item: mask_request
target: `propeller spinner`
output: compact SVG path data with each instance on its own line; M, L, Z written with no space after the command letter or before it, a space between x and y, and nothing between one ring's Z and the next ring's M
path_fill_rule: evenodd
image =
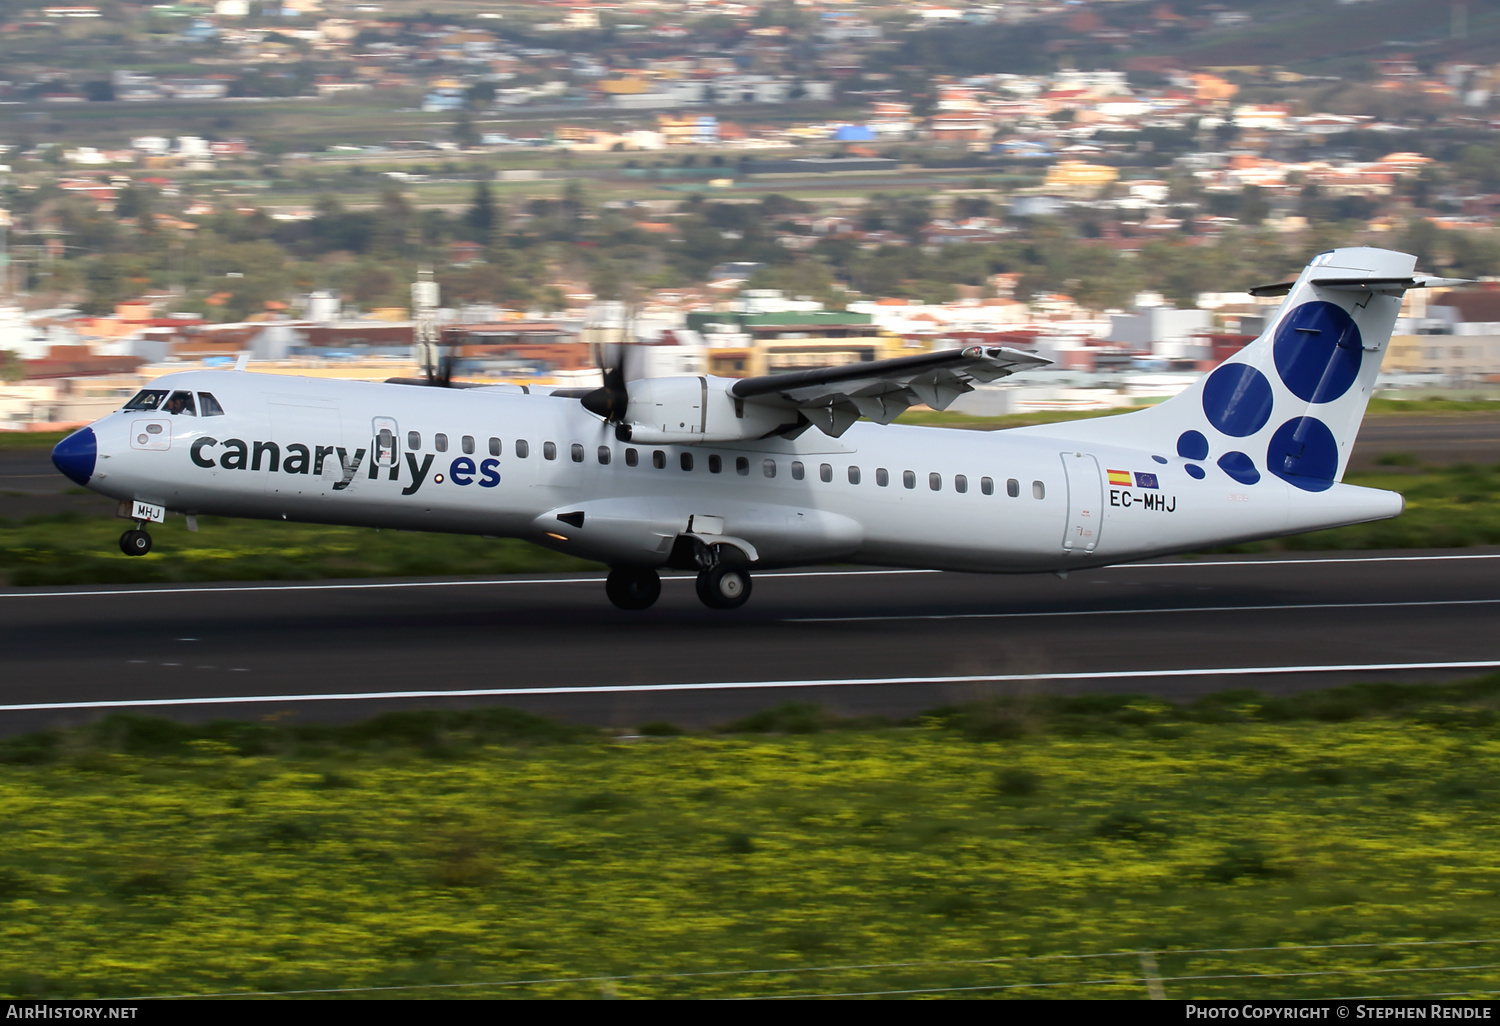
M625 359L625 347L620 344L595 347L595 363L600 366L604 385L581 396L580 401L586 410L616 425L616 436L622 441L629 441L631 430L625 419L629 404L629 396L624 365Z

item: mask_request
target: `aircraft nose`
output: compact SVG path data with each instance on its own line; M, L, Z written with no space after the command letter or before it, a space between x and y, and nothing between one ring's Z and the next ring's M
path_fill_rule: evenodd
M80 485L86 485L94 472L98 451L96 437L91 428L85 427L71 434L59 442L52 451L52 459L56 467L68 478Z

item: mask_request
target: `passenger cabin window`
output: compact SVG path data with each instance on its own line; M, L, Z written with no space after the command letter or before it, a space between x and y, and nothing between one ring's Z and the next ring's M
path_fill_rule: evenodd
M1019 497L1019 483L1017 479L1007 479L1007 495L1012 498Z
M1045 498L1045 484L1041 481L1037 480L1032 483L1032 491L1034 498L1040 500Z
M722 471L722 458L717 454L711 454L708 459L708 468L710 473L717 474Z
M600 465L609 465L612 457L612 451L609 446L602 445L598 447L597 454L598 461Z
M742 476L748 476L749 472L749 462L747 457L737 457L735 466L737 475Z
M683 471L693 471L694 461L692 453L685 451L680 454L680 466Z
M573 463L582 463L585 458L585 453L584 446L579 443L572 443L570 446L570 457Z
M525 440L517 439L515 443L515 454L517 458L527 458L529 454L529 443Z
M666 463L666 453L662 450L654 450L652 454L652 463L654 468L660 470L665 469Z
M889 474L886 468L877 468L875 475L875 480L878 487L887 487L889 484Z
M831 465L825 463L820 465L819 472L820 480L825 483L830 483L833 478L833 470Z
M407 443L409 450L416 451L420 450L422 445L420 432L415 431L408 431Z
M491 437L488 442L488 450L491 456L496 457L501 456L502 450L502 444L500 439L496 437Z
M381 428L376 437L376 453L375 460L377 464L384 466L393 466L397 461L395 436L390 428Z
M557 448L555 443L550 441L543 442L542 452L544 459L550 461L556 460L557 456Z
M161 407L168 394L167 390L146 389L139 392L123 407L125 411L154 412Z
M434 437L434 443L436 451L440 453L445 453L448 449L448 439L445 433L437 433Z
M196 416L196 407L192 392L186 391L177 391L172 393L166 405L166 412L173 415L179 415Z
M638 450L634 448L627 448L625 452L625 462L627 466L632 467L638 466L639 460Z
M791 475L794 480L803 480L805 471L803 463L799 461L793 461L791 464Z
M916 482L915 473L909 470L903 472L903 484L906 489L914 489Z
M955 491L961 494L967 492L968 484L967 479L965 475L955 475L954 482L954 487Z
M461 449L464 454L471 455L475 453L476 448L473 436L463 435L461 441Z
M859 467L850 465L847 474L849 483L853 485L858 485L861 480L861 472Z
M766 478L775 478L777 471L776 460L768 458L763 460L763 473Z
M994 483L992 478L986 476L981 478L981 492L985 495L992 495L994 491Z
M199 395L201 416L206 417L221 416L225 415L225 411L217 400L211 393L201 392Z
M942 487L942 478L940 474L936 473L929 473L929 486L931 491L940 491Z

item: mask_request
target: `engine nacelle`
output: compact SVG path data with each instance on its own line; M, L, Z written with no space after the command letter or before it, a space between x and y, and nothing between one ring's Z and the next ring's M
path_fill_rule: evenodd
M702 442L726 442L764 437L779 428L796 422L796 414L736 398L727 392L734 379L703 376L679 376L644 379L630 382L627 386L629 401L624 423L629 433L629 440L644 444L690 444Z

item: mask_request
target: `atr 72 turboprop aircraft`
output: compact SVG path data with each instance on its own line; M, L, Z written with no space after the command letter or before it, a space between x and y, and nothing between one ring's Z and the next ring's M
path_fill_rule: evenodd
M1400 494L1340 483L1405 290L1460 282L1414 275L1415 257L1376 248L1348 248L1318 254L1297 279L1255 291L1287 296L1264 334L1183 393L1150 409L1116 417L992 432L889 425L914 402L942 410L971 387L1047 361L1015 349L980 347L743 379L693 376L629 379L617 360L598 389L541 392L510 385L440 388L213 371L164 375L115 412L59 442L52 459L68 478L115 499L138 525L120 538L125 553L144 556L152 547L145 526L175 512L516 537L610 565L606 594L621 609L645 609L660 594L659 568L697 570L697 594L710 608L737 608L750 597L751 571L833 561L962 571L1059 573L1213 546L1393 517L1404 509Z

